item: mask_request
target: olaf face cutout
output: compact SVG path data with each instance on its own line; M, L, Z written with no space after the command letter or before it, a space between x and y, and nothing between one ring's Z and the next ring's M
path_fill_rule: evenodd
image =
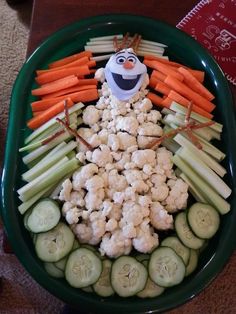
M147 74L147 69L145 65L139 61L136 55L131 48L127 48L129 49L124 49L112 55L106 65L105 70L105 77L109 87L111 90L113 95L117 97L120 100L127 100L131 98L140 88L143 82L146 72Z

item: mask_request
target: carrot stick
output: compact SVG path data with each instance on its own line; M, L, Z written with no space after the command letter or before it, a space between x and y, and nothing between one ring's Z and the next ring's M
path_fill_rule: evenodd
M32 95L37 96L39 96L52 93L57 92L63 89L65 89L71 87L75 85L79 82L79 79L75 76L68 76L62 79L56 80L47 84L43 85L40 87L32 90Z
M208 112L210 112L215 109L215 105L200 95L193 91L185 84L181 82L175 78L169 75L168 75L164 81L167 85L183 96L187 98L188 100L192 101L197 105Z
M74 102L87 102L95 100L98 98L98 93L97 89L91 89L89 90L80 91L73 93L69 94L60 96L58 97L40 100L41 101L36 101L31 103L32 112L45 110L51 107L57 103L66 99L69 98Z
M96 85L78 85L77 83L77 85L67 88L64 89L53 93L48 94L42 97L42 99L46 99L53 98L60 96L65 95L76 92L84 90L92 89L96 89L97 88Z
M178 67L183 65L179 64L181 63L178 63L168 60L164 58L159 57L152 55L145 55L144 57L144 61L146 58L146 60L157 61L170 65Z
M159 80L164 82L164 81L166 77L166 75L156 70L153 70L151 76L152 77L154 77L158 79Z
M157 81L156 85L155 86L155 90L159 92L164 95L168 95L171 90L168 86L168 85L161 81Z
M155 77L151 75L150 79L149 80L149 86L154 89L158 81L159 80Z
M89 68L97 67L96 66L96 61L94 60L90 60L87 64Z
M204 71L196 70L186 67L183 68L185 68L201 83L203 83L205 77L205 73Z
M82 66L74 67L57 70L47 73L42 74L35 79L38 84L41 85L54 81L58 79L63 78L70 75L74 75L78 76L82 75L86 75L90 74L90 70L87 64Z
M89 59L86 55L85 57L80 58L74 61L59 67L49 69L41 70L36 70L36 73L38 76L42 74L58 70L71 67L85 65L89 63Z
M151 92L148 92L147 97L148 98L150 99L153 104L159 107L166 107L165 103L164 105L163 102L163 98L162 98L159 96ZM169 106L168 107L169 109Z
M179 81L183 81L184 78L183 75L174 70L168 65L155 60L154 61L150 60L144 60L143 64L144 63L147 66L153 69L157 70L166 75L170 75L179 80Z
M170 107L173 101L171 98L167 97L163 98L162 102L162 106L167 108L171 108Z
M85 56L89 57L88 58L92 57L92 52L90 51L82 51L82 52L74 54L70 56L60 59L49 64L49 68L53 68L57 67L62 66L69 63L74 61Z
M195 78L193 74L187 69L181 67L177 69L184 77L184 83L194 90L194 91L198 93L210 101L214 99L215 98L213 94Z
M35 117L43 113L45 111L35 111L37 112L33 112L33 117Z
M37 128L64 110L64 101L60 101L42 113L32 118L27 122L27 126L31 129L35 129ZM74 105L73 101L69 98L67 101L67 105L69 109L71 107Z

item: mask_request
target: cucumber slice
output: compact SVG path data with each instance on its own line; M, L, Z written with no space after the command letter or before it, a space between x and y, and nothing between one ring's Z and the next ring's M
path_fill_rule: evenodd
M197 267L198 263L198 252L195 250L191 249L190 252L190 257L189 262L186 268L186 271L185 276L189 276Z
M75 238L73 245L72 250L74 250L80 247L79 241L76 239Z
M68 257L69 256L65 256L65 257L58 261L53 264L59 269L64 272L66 265Z
M143 263L143 261L148 261L150 257L150 255L148 254L137 254L139 255L135 256L136 260Z
M88 286L80 289L84 290L82 291L89 293L93 293L94 291L92 287L93 286Z
M190 227L196 236L203 239L209 239L214 236L218 229L220 224L220 218L219 214L215 208L210 205L202 203L195 203L189 208L187 216L188 222Z
M156 249L151 255L148 269L149 271L149 275L152 281L159 285L163 287L170 287L178 284L184 279L185 275L185 266L183 261L181 257L171 248L162 246Z
M64 276L64 272L56 267L54 264L54 263L49 262L45 262L44 265L44 267L47 273L51 276L55 278L63 278Z
M112 263L110 260L106 259L102 261L103 270L98 280L93 286L94 291L100 296L105 297L106 297L110 296L114 294L114 291L111 285L110 276L111 271Z
M30 230L35 233L45 232L50 230L55 227L58 223L60 219L61 215L60 210L58 205L54 200L48 199L42 199L34 206L31 212L28 217L27 221L27 225Z
M65 270L65 277L70 285L76 288L83 288L93 284L98 280L101 274L102 270L102 263L95 253L90 250L86 248L79 248L70 253L68 258Z
M139 262L134 258L130 256L122 256L115 260L112 266L111 275L111 283L113 288L118 295L122 297L127 297L132 296L143 290L145 287L148 276L148 273L146 268L143 264Z
M205 241L204 240L197 237L191 230L188 223L186 213L184 212L182 212L178 214L175 219L175 229L178 236L184 245L192 249L197 249L201 248L204 244Z
M172 248L183 260L185 265L187 265L189 260L190 254L190 249L183 244L181 242L176 236L170 236L166 238L161 242L161 246L164 246Z
M70 228L66 224L59 222L58 225L49 231L48 232L40 233L37 236L35 244L35 249L38 256L42 261L49 262L57 262L68 254L71 250L73 245L74 239L74 235Z
M27 230L31 232L30 228L28 226L28 217L30 216L31 212L31 210L27 211L24 215L23 221L24 225L24 226Z

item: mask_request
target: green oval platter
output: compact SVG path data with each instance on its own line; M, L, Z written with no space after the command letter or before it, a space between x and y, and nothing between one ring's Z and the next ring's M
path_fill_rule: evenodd
M9 241L17 257L33 278L43 287L60 299L74 307L87 312L98 313L159 313L181 305L191 299L206 287L224 267L236 246L236 196L235 192L236 168L236 148L235 141L236 137L235 114L232 96L227 81L218 65L206 50L192 38L181 31L165 23L144 17L131 15L104 15L81 20L62 29L52 35L37 48L24 64L15 82L12 93L10 106L9 121L1 185L1 193L2 199L1 214ZM214 113L216 120L224 124L224 128L220 147L227 155L224 165L227 169L227 175L225 179L233 191L230 200L232 210L226 215L221 217L220 229L201 256L197 270L179 285L166 290L163 295L153 299L139 299L135 297L126 299L115 296L105 299L99 297L92 293L87 293L69 286L65 280L55 280L46 273L40 260L36 257L31 239L28 233L24 228L22 218L18 212L17 207L19 203L16 192L21 183L20 176L24 168L18 150L27 134L26 121L31 116L30 103L33 99L30 92L35 85L34 80L35 70L45 68L49 62L82 50L84 45L89 38L98 36L111 35L117 33L126 33L127 31L140 34L146 39L157 41L168 45L166 53L171 59L206 72L206 85L216 97L215 102L217 106Z

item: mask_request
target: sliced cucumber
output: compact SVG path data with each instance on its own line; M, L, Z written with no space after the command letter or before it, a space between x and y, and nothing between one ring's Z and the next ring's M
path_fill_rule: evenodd
M74 250L80 247L79 241L76 239L75 238L73 245L72 250Z
M86 248L78 248L70 253L67 262L65 270L65 277L70 285L76 288L83 288L91 285L95 283L99 278L101 274L102 270L102 262L95 253L90 250Z
M166 247L159 247L152 253L150 258L149 265L148 270L149 268L149 275L152 281L159 285L163 287L170 287L178 284L184 279L185 275L185 267L184 263L182 259L172 248Z
M186 268L186 271L185 276L189 276L197 267L198 261L198 252L195 250L191 249L190 252L190 257L189 262Z
M161 242L161 246L164 246L172 248L183 260L185 264L186 265L187 265L189 260L190 254L190 249L183 244L181 242L176 236L170 236L166 238Z
M136 260L140 262L147 261L149 260L150 256L150 254L139 254L135 256Z
M53 228L57 225L59 221L61 216L60 209L58 205L54 200L47 198L39 201L33 208L27 219L27 225L30 230L35 233L45 232L48 231Z
M179 238L185 246L186 246L193 249L198 249L202 247L205 241L204 240L197 237L191 230L189 226L185 212L182 212L178 214L175 219L175 229L177 234Z
M38 256L42 261L49 262L57 262L68 254L71 250L73 245L74 239L74 235L70 228L65 224L59 221L58 225L49 231L42 233L38 233L35 244L35 249Z
M23 221L24 225L24 226L27 230L31 232L30 228L28 226L28 218L31 213L31 210L27 211L24 215Z
M139 262L134 258L130 256L122 256L115 260L112 266L111 275L111 283L113 288L118 295L122 297L127 297L132 296L143 290L145 287L148 276L148 273L146 268L143 264Z
M219 214L215 208L210 205L202 203L195 203L189 208L187 216L188 222L190 227L196 236L203 239L209 239L214 236L218 229L220 224L220 218Z
M110 296L114 294L114 291L111 285L111 282L110 277L112 264L111 260L106 259L102 261L103 270L98 280L93 286L94 291L100 296L105 297L106 297Z
M93 293L94 291L92 287L93 286L88 286L80 289L84 290L82 291L89 293Z
M69 256L65 256L65 257L58 261L53 264L59 269L64 272L66 265L68 257Z
M55 278L63 278L64 276L64 272L56 267L54 264L55 263L49 262L45 262L44 265L44 267L47 273L51 276Z

